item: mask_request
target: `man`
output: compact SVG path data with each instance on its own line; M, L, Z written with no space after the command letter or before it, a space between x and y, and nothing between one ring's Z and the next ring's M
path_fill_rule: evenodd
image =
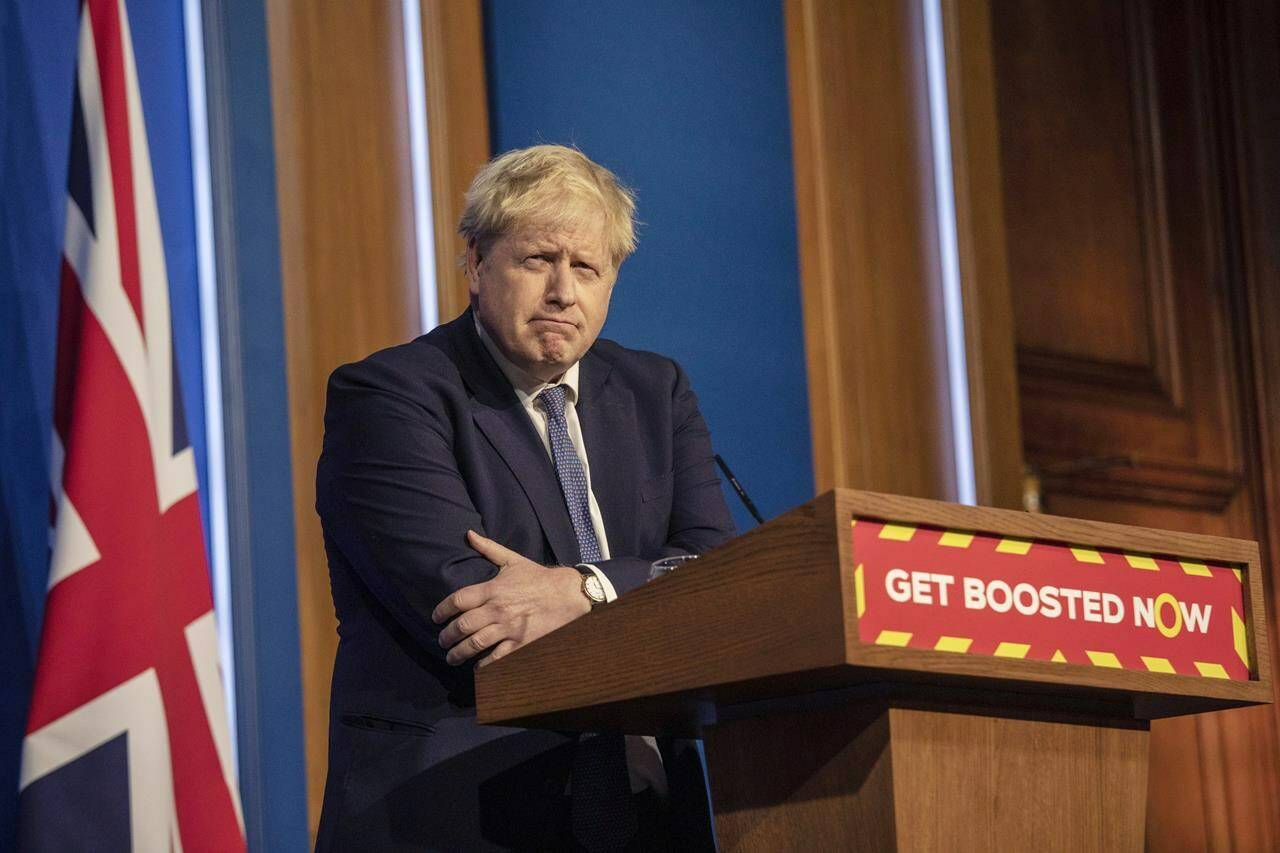
M341 638L333 677L329 770L317 848L327 850L542 848L639 849L661 845L710 848L709 812L698 758L688 744L480 726L474 718L473 671L646 582L650 562L666 555L702 552L732 535L703 419L683 371L669 359L598 340L620 264L634 250L633 200L612 174L576 151L555 145L508 152L481 169L468 193L462 221L471 306L462 316L412 342L340 368L331 376L317 489Z

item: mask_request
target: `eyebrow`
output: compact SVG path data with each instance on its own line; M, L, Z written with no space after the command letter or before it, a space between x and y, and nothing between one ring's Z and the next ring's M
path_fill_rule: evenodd
M522 256L529 253L548 254L560 254L566 251L564 247L544 238L530 238L515 243L515 247ZM581 250L576 252L570 252L571 257L583 260L600 267L608 265L608 252L598 255L591 251Z
M561 247L557 246L551 242L543 239L529 239L522 241L516 241L515 248L521 253L533 252L544 253L560 253Z

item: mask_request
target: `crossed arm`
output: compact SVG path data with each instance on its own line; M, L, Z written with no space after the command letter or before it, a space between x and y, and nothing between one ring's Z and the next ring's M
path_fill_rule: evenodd
M473 531L467 531L467 543L500 569L492 580L464 587L450 594L433 610L432 619L436 624L449 623L439 634L439 645L447 650L446 662L459 665L488 650L488 654L477 663L483 666L589 612L591 604L581 591L581 574L573 567L545 567Z
M477 533L485 529L454 458L454 411L469 413L468 402L455 392L428 401L410 375L380 363L365 362L340 368L330 379L324 446L317 477L317 505L327 534L362 584L423 650L456 666L482 655L492 661L589 611L576 568L544 566ZM620 594L644 582L651 559L675 553L696 553L717 544L733 532L711 457L709 436L683 373L673 371L673 500L666 539L650 553L601 561L599 566Z

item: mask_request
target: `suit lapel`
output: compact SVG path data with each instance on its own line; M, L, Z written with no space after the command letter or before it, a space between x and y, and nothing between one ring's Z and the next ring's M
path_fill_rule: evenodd
M459 355L457 363L460 372L474 395L472 412L473 420L507 465L529 500L552 550L556 563L571 566L579 561L577 542L554 469L537 433L507 380L480 341L470 309L457 321L452 338Z
M577 411L590 468L591 487L603 517L611 556L633 554L636 550L636 532L631 520L636 519L638 471L635 437L635 401L633 395L619 384L608 382L611 366L608 362L590 350L581 362L580 389Z

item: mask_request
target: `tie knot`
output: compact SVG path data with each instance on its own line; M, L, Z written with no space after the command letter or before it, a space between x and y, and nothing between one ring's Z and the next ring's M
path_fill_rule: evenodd
M561 385L556 385L547 388L540 392L537 399L541 402L549 415L562 415L564 408L567 394L565 386Z

